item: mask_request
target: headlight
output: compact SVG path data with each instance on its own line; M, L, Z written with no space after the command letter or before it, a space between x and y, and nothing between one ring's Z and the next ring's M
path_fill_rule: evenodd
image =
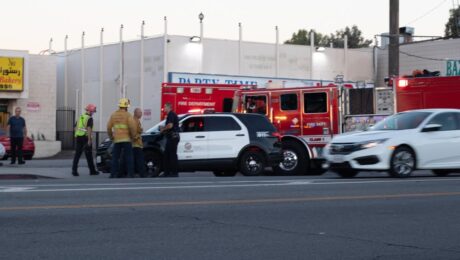
M383 143L389 139L380 139L378 140L373 140L361 143L360 148L362 149L366 149L373 148L377 146L382 143Z

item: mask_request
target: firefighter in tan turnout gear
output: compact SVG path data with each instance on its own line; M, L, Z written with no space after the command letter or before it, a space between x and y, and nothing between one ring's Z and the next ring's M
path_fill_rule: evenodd
M119 109L112 114L107 125L107 130L109 137L114 143L112 154L112 161L110 178L121 177L119 171L120 161L120 157L122 153L128 177L134 177L134 167L132 143L136 134L136 129L132 115L127 111L131 101L125 98L119 99Z

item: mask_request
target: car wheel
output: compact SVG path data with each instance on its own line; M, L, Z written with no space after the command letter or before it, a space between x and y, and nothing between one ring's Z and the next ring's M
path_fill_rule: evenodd
M24 156L24 159L27 160L32 160L32 156L30 155L26 155L28 156Z
M306 173L309 165L309 158L306 157L303 147L297 143L293 141L284 141L283 144L283 152L284 160L278 165L274 168L275 174L280 175L301 175Z
M149 175L153 177L157 177L160 173L162 168L162 160L161 156L157 153L152 151L146 151L144 155L145 159L146 171L147 175Z
M215 171L213 172L216 177L231 177L235 176L237 172L235 171Z
M448 176L451 172L452 171L446 170L432 170L432 171L435 175L440 177L444 177Z
M390 174L392 177L403 178L409 177L411 175L415 168L415 162L416 162L414 153L410 148L406 147L398 147L394 152L391 159L390 164Z
M245 176L257 176L261 174L262 174L265 169L265 160L263 154L260 152L252 151L248 151L243 154L240 161L240 172Z
M333 171L341 177L344 178L351 178L355 177L358 173L358 171L351 169L343 169L341 170L335 170Z

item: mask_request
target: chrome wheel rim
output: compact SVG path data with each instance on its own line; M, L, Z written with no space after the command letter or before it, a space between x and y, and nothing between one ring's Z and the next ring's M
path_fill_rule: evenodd
M259 171L261 167L261 163L256 156L249 156L246 161L246 166L249 171L249 172L254 173Z
M406 151L402 151L395 154L393 162L393 168L395 172L396 173L401 176L405 176L410 174L413 170L415 165L415 160L413 156L410 152Z
M296 153L290 150L285 150L283 153L284 160L283 158L283 160L279 165L280 168L285 171L291 171L297 167L298 163L298 157Z

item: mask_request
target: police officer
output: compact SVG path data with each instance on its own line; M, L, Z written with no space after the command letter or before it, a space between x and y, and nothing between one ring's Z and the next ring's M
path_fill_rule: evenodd
M98 175L99 173L96 169L93 161L92 150L92 130L94 125L92 116L96 111L96 106L93 104L88 104L86 107L86 112L80 116L76 126L75 136L76 138L76 150L74 156L72 170L72 176L79 176L78 170L78 166L79 160L83 151L85 152L87 163L90 171L90 175Z
M134 123L136 128L135 133L135 137L133 141L133 150L134 160L136 172L138 172L141 178L142 177L146 177L145 168L145 162L144 158L143 145L142 136L143 130L141 121L142 115L142 111L140 108L136 108L134 112Z
M133 118L127 110L130 105L129 99L123 98L119 100L119 109L112 114L107 125L107 130L109 137L114 143L112 154L112 161L110 178L122 177L119 175L120 157L123 151L124 161L126 165L127 173L128 177L134 178L134 168L132 144L135 136L135 127Z
M161 132L166 136L166 142L164 160L164 173L163 177L178 177L178 166L177 147L180 140L179 131L179 122L178 117L174 111L172 111L172 106L170 102L164 104L164 110L167 114L166 123L165 121L165 126L161 128Z

